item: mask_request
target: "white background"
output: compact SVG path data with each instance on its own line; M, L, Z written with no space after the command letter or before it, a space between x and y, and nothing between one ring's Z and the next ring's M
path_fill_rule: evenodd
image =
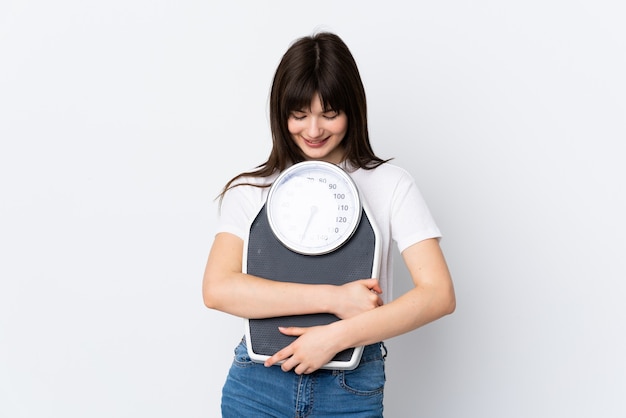
M408 169L415 176L446 238L441 242L454 277L459 304L456 313L411 334L388 341L386 412L387 417L604 417L626 417L625 251L626 247L624 141L626 137L626 13L620 0L466 1L413 2L395 1L183 1L111 0L107 2L3 0L0 9L0 417L218 417L221 387L243 324L240 319L205 309L200 294L201 279L216 220L215 197L227 179L264 161L270 148L267 102L271 78L280 57L293 40L321 28L336 32L347 42L359 64L368 94L371 136L376 154ZM398 264L397 289L407 289L408 277Z

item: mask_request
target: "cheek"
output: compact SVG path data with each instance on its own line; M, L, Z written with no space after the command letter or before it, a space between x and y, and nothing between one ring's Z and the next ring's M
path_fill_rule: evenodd
M345 134L347 131L348 124L347 122L347 118L342 118L336 121L335 129L335 132Z
M298 124L293 121L289 120L287 124L287 127L290 134L296 134L298 131Z

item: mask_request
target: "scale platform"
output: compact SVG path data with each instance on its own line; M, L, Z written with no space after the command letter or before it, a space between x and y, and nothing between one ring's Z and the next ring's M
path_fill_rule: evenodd
M271 230L264 205L252 223L244 252L243 271L249 274L277 281L311 284L323 284L342 285L355 280L378 277L380 265L380 251L376 226L367 214L367 210L363 206L360 222L352 237L340 247L332 252L320 255L305 255L297 253L283 246ZM329 324L340 319L332 314L312 314L308 315L287 316L262 319L245 319L246 341L249 355L253 361L262 362L295 340L294 336L287 336L279 332L278 326L289 326L306 327ZM322 368L350 370L356 367L359 363L363 347L357 347L345 350L339 353Z

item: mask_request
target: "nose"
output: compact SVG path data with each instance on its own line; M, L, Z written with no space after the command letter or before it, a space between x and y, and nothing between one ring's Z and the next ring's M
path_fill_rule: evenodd
M323 130L317 117L311 117L313 118L309 118L310 122L307 128L307 135L311 138L316 138L322 135Z

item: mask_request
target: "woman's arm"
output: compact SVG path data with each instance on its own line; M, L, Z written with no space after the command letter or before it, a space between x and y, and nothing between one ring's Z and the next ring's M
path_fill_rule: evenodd
M208 258L203 281L203 299L207 307L245 318L263 318L279 316L318 313L331 313L341 318L347 318L375 308L383 303L379 295L381 290L376 279L359 280L342 286L322 285L310 285L269 280L242 273L243 239L229 233L220 233L216 236ZM343 300L340 305L335 304L335 300Z
M278 352L267 361L265 365L270 366L280 361L285 360L281 367L286 371L293 369L298 373L311 373L332 359L335 354L346 348L370 344L400 335L420 327L454 311L456 306L455 294L449 271L437 239L428 239L415 244L406 249L402 254L414 283L415 287L392 302L373 310L366 311L356 316L324 326L308 328L290 328L280 329L283 333L299 337L296 341Z

